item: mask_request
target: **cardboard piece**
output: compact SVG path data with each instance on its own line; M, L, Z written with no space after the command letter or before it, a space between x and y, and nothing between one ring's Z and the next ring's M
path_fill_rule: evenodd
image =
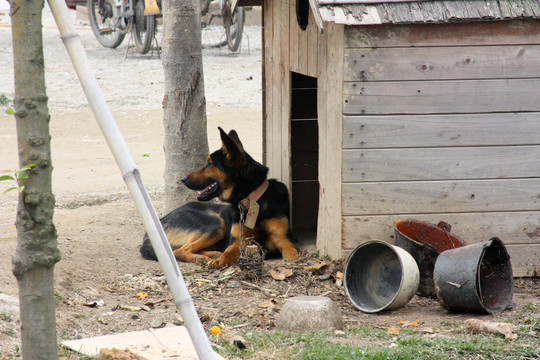
M101 348L115 349L126 349L148 360L161 360L165 359L186 360L194 360L199 359L187 329L183 326L172 326L163 328L109 335L77 340L71 340L62 342L63 345L73 350L91 356L99 354ZM216 353L216 359L225 359L222 357Z

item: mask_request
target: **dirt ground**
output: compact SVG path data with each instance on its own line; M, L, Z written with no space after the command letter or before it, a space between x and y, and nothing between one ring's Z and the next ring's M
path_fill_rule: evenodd
M53 188L57 204L54 216L62 259L56 266L57 329L59 340L74 339L181 323L158 263L141 259L138 252L144 228L111 154L92 115L50 14L45 12L44 44L47 90L51 120L53 171ZM243 333L255 330L273 330L280 309L287 298L298 295L325 295L337 302L347 326L365 324L384 328L394 326L400 321L419 322L422 328L433 328L440 333L451 333L469 317L519 322L520 317L532 316L539 322L540 288L534 280L517 281L514 291L515 308L495 316L484 316L448 313L435 300L416 297L402 309L371 315L362 313L352 306L337 278L344 262L334 261L317 271L304 268L322 261L304 249L302 258L294 262L266 261L263 277L257 280L245 277L237 267L209 271L191 264L180 264L194 302L206 328L217 324L231 332ZM119 49L105 49L98 44L88 26L77 20L71 12L95 74L142 175L157 210L162 216L164 158L162 149L163 135L162 115L163 75L161 62L156 53L143 56L128 52L125 60L127 40ZM231 56L225 50L207 49L203 50L210 150L219 147L217 126L237 130L247 150L257 159L261 159L261 46L260 27L250 25L246 30L251 44L238 55ZM0 293L17 297L17 283L11 272L11 260L16 248L15 210L16 194L12 192L0 197ZM5 106L0 106L0 170L18 168L15 121L13 116L5 114ZM0 23L0 93L13 100L13 65L10 26ZM0 355L17 353L19 325L15 313L12 318L0 317ZM282 266L294 271L292 276L280 281L272 278L270 271ZM148 294L146 298L134 297L141 292ZM0 192L7 188L7 184L0 184Z

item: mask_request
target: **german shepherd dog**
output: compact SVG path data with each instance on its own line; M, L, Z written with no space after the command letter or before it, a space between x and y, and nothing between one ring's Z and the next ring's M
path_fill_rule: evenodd
M289 195L286 186L275 179L267 180L268 168L253 159L244 149L236 132L232 129L228 134L218 127L223 147L209 155L203 167L182 178L182 182L190 189L198 191L197 198L198 202L190 202L174 210L162 218L161 222L175 256L180 261L206 264L213 268L220 268L238 263L241 248L241 229L245 239L254 236L256 241L271 255L281 253L283 258L291 260L298 257L298 251L292 243L292 236L289 224ZM146 233L140 251L145 259L158 260ZM207 203L217 197L227 204ZM255 213L258 203L258 215ZM251 221L251 229L247 227Z

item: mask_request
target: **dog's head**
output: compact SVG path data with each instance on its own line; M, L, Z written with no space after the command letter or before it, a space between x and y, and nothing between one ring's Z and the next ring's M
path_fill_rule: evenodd
M232 130L227 134L223 129L219 127L220 135L222 142L222 147L208 156L206 162L203 167L189 174L182 179L183 183L189 188L193 190L198 190L197 199L200 201L207 201L217 197L222 201L230 202L235 198L238 200L245 197L265 179L268 171L266 167L252 159L250 155L246 153L236 131ZM237 191L237 188L242 188L244 191Z

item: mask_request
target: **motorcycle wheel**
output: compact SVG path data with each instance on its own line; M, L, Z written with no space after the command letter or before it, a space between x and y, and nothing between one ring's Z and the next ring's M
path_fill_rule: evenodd
M154 15L144 16L144 11L145 7L144 0L136 0L135 18L134 27L134 39L136 51L141 54L146 54L150 50L155 34L156 26L155 17Z
M231 14L231 1L227 0L225 6L227 7L225 11L224 22L228 48L232 52L236 52L239 48L241 43L243 32L245 11L243 7L237 7L234 13Z
M108 48L116 48L121 44L125 37L125 31L121 28L124 24L122 19L119 16L118 10L112 0L87 0L88 14L89 21L93 32L96 38L101 45Z

